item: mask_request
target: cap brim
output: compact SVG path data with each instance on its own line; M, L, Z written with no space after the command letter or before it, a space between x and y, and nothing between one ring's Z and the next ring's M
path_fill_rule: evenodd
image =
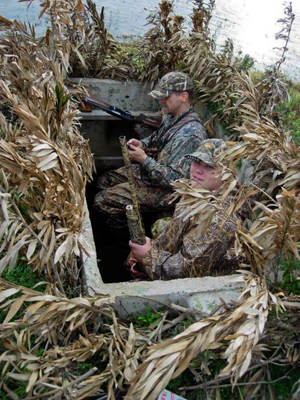
M154 90L147 94L150 96L158 100L164 99L164 98L168 97L168 94L165 92L163 92L158 90Z
M201 157L197 156L196 157L192 155L186 155L185 157L189 159L198 163L202 161L203 162L212 167L216 167L216 164L212 157L210 157L207 155L199 156Z

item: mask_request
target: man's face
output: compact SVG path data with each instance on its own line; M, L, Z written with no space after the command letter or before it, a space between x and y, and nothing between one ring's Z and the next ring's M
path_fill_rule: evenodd
M185 109L187 105L188 100L188 96L186 93L182 92L174 92L169 96L158 101L162 104L163 108L165 114L171 114L174 116L176 116L182 113Z
M205 163L201 161L200 163L193 161L191 165L190 174L190 178L196 183L192 184L197 187L203 187L211 191L218 189L222 184L221 177L216 178L215 175L219 169L215 167L212 167Z

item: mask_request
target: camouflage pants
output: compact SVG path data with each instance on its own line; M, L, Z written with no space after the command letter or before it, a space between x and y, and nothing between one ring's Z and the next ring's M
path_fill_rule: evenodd
M124 167L115 170L107 172L100 176L97 185L100 190L98 194L95 196L94 203L95 208L105 216L107 224L114 228L122 228L127 226L125 208L127 204L132 204L129 184L127 178L126 168ZM171 190L151 185L141 179L139 165L132 165L135 178L135 184L137 196L142 212L149 211L162 211L173 210L174 206L169 206L169 195L172 191Z

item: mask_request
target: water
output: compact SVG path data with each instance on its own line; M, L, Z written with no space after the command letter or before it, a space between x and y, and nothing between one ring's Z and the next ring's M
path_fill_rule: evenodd
M216 5L210 27L211 31L219 46L224 43L227 37L232 38L235 44L236 51L241 50L244 54L248 54L256 60L256 68L262 69L280 59L280 52L272 48L283 46L283 41L275 41L274 36L282 26L275 23L278 19L283 17L283 0L216 0ZM99 10L104 6L106 26L109 32L120 40L126 40L143 35L149 28L146 24L146 18L149 13L154 11L158 4L158 0L141 0L137 1L129 0L94 0ZM39 1L35 0L28 9L26 1L19 4L18 0L0 0L0 14L7 18L31 22L35 26L37 34L43 34L47 25L47 18L37 19L40 11ZM294 23L286 61L282 68L286 75L296 81L300 81L300 1L293 0L293 10L296 16ZM174 0L174 9L177 14L183 15L186 19L187 31L192 24L189 16L192 12L193 6L193 0Z

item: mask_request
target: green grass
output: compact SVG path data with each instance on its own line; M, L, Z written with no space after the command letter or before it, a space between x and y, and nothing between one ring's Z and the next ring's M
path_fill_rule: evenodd
M207 351L198 356L190 363L190 367L194 369L201 377L201 381L197 382L192 372L188 369L183 372L180 376L170 381L166 389L180 396L182 391L178 390L182 387L195 386L204 382L209 381L214 379L226 365L226 361L215 357L214 353L210 351ZM266 377L259 379L265 381L274 381L286 375L286 378L270 384L276 394L276 400L286 400L291 398L291 395L294 384L299 380L300 372L300 367L296 363L293 370L291 364L287 366L270 365L269 370L271 376L270 380ZM220 387L220 395L221 400L242 400L244 386L236 386L232 391L232 387ZM187 391L184 397L188 400L207 400L207 394L203 388L191 391ZM263 385L260 391L253 399L259 399L265 395L264 400L271 400L271 399L267 385ZM209 376L201 370L201 362L206 361L211 372L211 375ZM229 379L219 382L219 385L225 385L230 383ZM242 384L243 380L247 383L247 375L237 383ZM214 400L216 399L213 395L210 400Z
M76 368L71 372L77 373L75 374L79 376L83 375L89 371L95 366L94 363L88 362L77 362L76 364Z
M30 265L26 262L24 258L20 258L14 268L10 272L6 266L1 277L5 280L13 284L19 285L31 288L42 280L40 275L37 271L33 273L30 272ZM37 291L43 292L45 286L41 287L37 287Z
M197 372L203 381L197 382L194 375L189 368L187 369L178 377L169 382L167 389L178 395L182 394L178 388L183 387L194 386L203 382L213 380L220 372L226 365L226 361L220 358L216 358L215 352L208 350L194 358L190 364L190 368ZM185 396L182 396L190 400L203 400L207 398L204 388L192 391L187 391ZM227 388L222 388L220 391L222 400L240 399L234 394L239 392L232 393L231 387ZM202 370L201 365L205 361L211 373L210 377ZM227 380L221 383L229 383Z
M286 367L281 367L276 365L272 365L270 369L272 380L275 380L282 377L286 374L288 375L286 379L283 379L277 382L272 383L271 385L275 392L277 400L286 400L292 398L292 390L295 383L299 380L300 374L300 368L296 366L295 369L290 372L292 366L290 365Z
M6 266L1 277L3 279L10 283L30 288L34 287L38 283L42 281L42 279L40 275L37 271L33 273L30 272L30 267L25 260L20 258L14 268L10 272ZM0 323L3 322L8 312L8 309L0 310ZM13 320L18 319L20 315L25 309L25 305L24 304L16 315ZM36 286L35 290L43 293L45 289L45 285L41 285L37 287ZM17 298L22 294L18 293L15 295L10 297L10 299Z

